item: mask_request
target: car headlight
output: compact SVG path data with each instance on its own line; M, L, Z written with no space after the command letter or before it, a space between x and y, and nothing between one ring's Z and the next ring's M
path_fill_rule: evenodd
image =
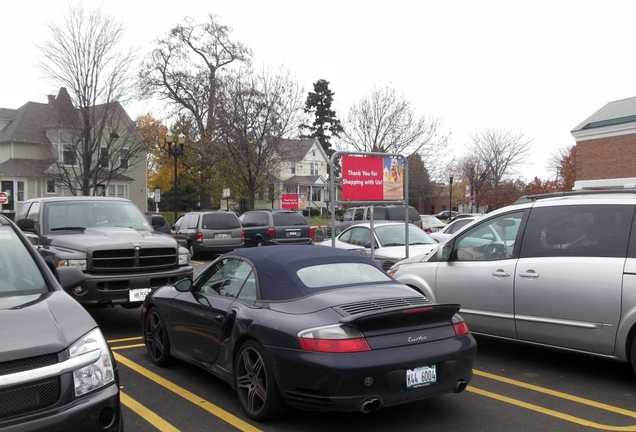
M86 271L87 267L87 260L85 259L69 259L65 260L61 260L57 263L57 267L68 267L72 266L77 267L82 271Z
M395 276L394 275L398 270L400 266L400 265L396 263L392 266L391 267L387 272L387 274L391 277Z
M178 256L180 266L185 265L189 265L190 261L190 256L189 252L185 252L187 253L179 253L179 258Z
M100 353L98 358L95 362L74 370L73 375L75 391L75 396L80 396L104 386L114 381L115 377L114 370L114 365L110 350L100 330L96 328L84 336L69 348L69 354L71 358L83 356L96 351Z

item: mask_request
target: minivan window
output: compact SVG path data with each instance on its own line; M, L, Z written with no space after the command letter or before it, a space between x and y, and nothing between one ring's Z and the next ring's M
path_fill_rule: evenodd
M264 226L268 226L268 214L261 212L248 212L243 215L243 226L247 227Z
M595 257L625 257L627 252L627 245L634 212L634 208L630 206L612 205L576 205L572 206L556 206L536 208L531 211L521 247L520 258L541 257L572 256Z
M235 215L231 213L209 213L203 215L201 225L202 229L217 230L232 229L241 227L240 223Z
M477 225L460 236L457 241L455 248L454 255L457 260L463 261L486 260L494 260L507 259L513 256L515 242L524 212L516 212L499 216L484 223Z
M191 218L188 224L188 228L191 229L196 229L198 226L198 224L200 216L199 214L193 214L192 213Z
M294 212L282 212L273 214L274 226L285 226L304 225L308 225L307 220L300 213Z

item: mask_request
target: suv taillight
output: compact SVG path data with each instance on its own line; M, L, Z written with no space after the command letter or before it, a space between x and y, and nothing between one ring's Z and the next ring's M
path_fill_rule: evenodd
M203 240L203 236L202 232L197 232L196 237L196 241L198 242L202 242Z
M314 241L316 228L312 227L310 227L309 230L309 236L312 242Z
M245 235L244 231L241 231L241 240L244 240L245 236Z
M271 238L275 238L276 236L276 229L273 227L271 227L267 229L267 233Z

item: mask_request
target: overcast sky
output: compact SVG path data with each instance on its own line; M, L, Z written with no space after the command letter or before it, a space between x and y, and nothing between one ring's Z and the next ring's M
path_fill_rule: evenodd
M216 14L222 24L232 27L234 38L249 46L254 52L254 64L291 70L306 91L312 91L315 80L326 79L335 93L334 106L340 118L344 118L351 105L363 98L375 87L390 85L407 97L421 114L442 116L444 130L452 134L446 158L461 154L471 134L487 128L504 129L523 133L534 140L532 157L521 173L529 180L536 174L544 180L556 174L548 171L547 161L554 148L566 148L575 144L569 131L608 102L636 96L636 57L634 53L636 0L574 1L545 0L523 1L434 0L388 1L321 0L316 2L299 0L167 1L107 0L102 8L125 24L130 44L136 44L142 54L152 47L155 39L164 35L183 17ZM34 45L46 37L45 20L60 20L63 2L56 0L34 0L27 2L6 2L2 4L0 88L0 108L17 108L29 101L46 102L46 95L58 90L45 82L34 65L38 51ZM130 106L129 113L133 118L142 112Z

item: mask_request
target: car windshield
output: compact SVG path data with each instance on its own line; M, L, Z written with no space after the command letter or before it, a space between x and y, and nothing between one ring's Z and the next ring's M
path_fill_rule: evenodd
M28 251L17 235L10 227L2 226L0 229L0 296L11 296L41 293L47 290L43 276Z
M139 230L153 230L145 215L140 211L136 205L130 202L94 200L96 201L67 202L69 201L49 203L45 217L45 230L51 232L66 230L83 230L87 228L98 227L127 227Z
M385 226L379 226L375 228L376 235L382 247L397 246L405 246L405 229L404 225L387 225ZM437 241L435 240L418 227L411 225L409 227L409 245L437 244Z
M430 224L434 224L443 225L443 224L439 219L434 216L421 216L421 219L423 223Z
M369 264L354 262L346 263L333 263L311 266L302 268L297 271L297 275L306 286L310 288L323 288L341 285L370 283L379 282L388 282L392 280L383 272L379 269Z

